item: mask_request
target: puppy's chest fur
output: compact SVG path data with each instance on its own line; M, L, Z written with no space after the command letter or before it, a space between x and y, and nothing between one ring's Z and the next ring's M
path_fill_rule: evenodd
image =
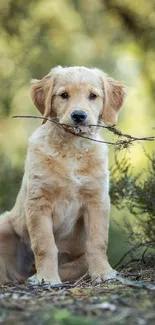
M94 176L95 163L91 153L90 153L88 149L83 149L73 153L61 153L61 155L58 154L58 156L53 166L57 184L57 190L58 196L54 204L53 218L54 222L54 228L56 232L60 235L65 235L72 230L76 221L80 216L82 212L82 207L84 203L85 199L85 195L91 192L97 186L95 177Z
M86 148L80 150L70 151L72 152L66 150L56 151L53 150L48 157L44 157L43 166L43 175L42 179L43 183L49 190L53 194L53 190L56 190L59 199L69 196L69 190L71 188L70 199L74 199L80 195L82 195L82 191L86 190L86 189L91 191L93 186L94 189L99 185L98 181L101 176L105 170L105 166L102 155L99 158L99 153L95 152L95 149L93 152Z
M77 149L73 150L69 150L62 148L59 151L54 148L50 151L48 155L44 155L44 153L39 152L40 161L38 162L35 174L39 175L38 189L40 188L42 193L49 197L52 207L52 213L54 232L58 234L58 236L63 237L67 235L71 232L77 220L81 215L83 206L86 198L90 197L95 191L101 190L102 184L101 176L105 173L105 168L103 159L99 157L99 153L94 150L93 151L86 148Z

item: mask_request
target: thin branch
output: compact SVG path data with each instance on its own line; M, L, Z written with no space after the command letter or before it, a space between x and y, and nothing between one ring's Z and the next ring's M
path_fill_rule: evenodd
M114 125L112 126L95 125L94 125L89 125L90 127L92 126L96 127L94 126L98 127L108 129L108 130L116 135L121 136L119 137L124 137L128 139L138 141L138 140L142 140L153 141L155 138L155 136L143 137L135 137L128 134L125 134L120 131L121 130L116 129Z
M76 136L90 140L96 142L101 143L105 143L110 145L114 145L118 147L120 148L118 149L124 148L128 148L130 144L131 144L136 141L153 141L155 140L155 136L143 137L135 137L128 134L124 134L113 126L108 126L97 124L98 125L91 124L86 126L88 127L92 127L103 128L108 130L117 136L126 138L128 140L122 140L114 142L108 141L97 140L93 138L79 134L75 134L72 130L73 126L64 123L60 123L50 118L38 116L34 116L28 115L29 116L19 115L15 115L17 116L12 116L12 118L29 118L45 120L47 121L47 120L63 128L65 131L70 133Z
M143 247L147 247L147 249L152 248L150 247L154 246L154 242L150 241L145 241L147 242L143 242L136 245L127 251L120 259L117 263L116 265L115 263L114 269L118 267L128 255L130 255L136 251L140 248ZM145 250L143 253L145 254ZM131 261L130 259L129 264Z
M120 259L117 263L116 265L115 263L114 269L118 267L123 261L126 257L127 256L133 252L141 246L141 244L139 244L135 246L128 250Z

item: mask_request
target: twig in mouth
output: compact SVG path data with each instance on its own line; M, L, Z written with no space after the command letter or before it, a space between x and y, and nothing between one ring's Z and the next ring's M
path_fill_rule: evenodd
M114 142L109 141L99 140L86 136L84 136L81 134L74 133L71 128L72 128L72 126L64 123L60 123L50 118L38 116L34 116L28 115L27 116L23 115L14 115L16 116L12 116L12 118L28 118L39 119L49 121L57 125L62 127L65 131L70 133L76 136L93 141L95 142L118 146L116 147L120 149L124 148L128 148L130 144L131 144L136 141L153 141L155 140L155 136L143 137L135 137L128 134L125 134L123 133L119 130L114 127L116 126L108 126L97 124L98 125L92 124L86 126L88 127L92 127L103 128L108 130L114 134L120 137L123 137L128 140L122 140Z

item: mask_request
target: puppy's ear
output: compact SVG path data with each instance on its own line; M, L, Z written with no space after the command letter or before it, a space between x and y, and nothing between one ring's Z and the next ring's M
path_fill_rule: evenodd
M126 94L126 87L122 83L111 78L106 76L103 77L104 98L103 110L100 117L106 124L116 124L117 120L117 115L121 108L123 104Z
M40 112L40 113L46 117L50 116L52 107L52 95L54 83L54 78L49 74L42 79L40 80L32 80L31 84L30 94L32 101L36 107Z

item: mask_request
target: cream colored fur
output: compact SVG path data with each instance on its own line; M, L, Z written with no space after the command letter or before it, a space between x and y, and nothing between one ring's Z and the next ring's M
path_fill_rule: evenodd
M106 145L82 138L65 131L62 127L48 121L38 128L29 139L28 151L25 166L25 171L21 187L14 206L10 212L6 212L0 219L0 283L15 281L21 282L28 280L32 283L41 283L43 278L45 282L58 283L62 281L72 281L78 279L88 270L92 279L99 282L115 275L108 262L106 253L108 241L109 215L110 209L108 159L108 151ZM96 124L100 121L112 124L116 123L118 112L122 106L126 90L122 84L108 77L101 71L97 69L89 69L82 67L73 67L67 68L57 67L41 80L33 80L31 90L31 98L35 105L44 116L50 117L62 123L69 124L74 132L74 126L70 116L74 110L84 110L87 114L86 125L78 126L76 131L82 131L84 136L90 136L96 139L101 139L95 127L87 127L91 124ZM61 96L63 92L69 93L69 98L64 100ZM96 99L90 99L90 93L96 93Z

